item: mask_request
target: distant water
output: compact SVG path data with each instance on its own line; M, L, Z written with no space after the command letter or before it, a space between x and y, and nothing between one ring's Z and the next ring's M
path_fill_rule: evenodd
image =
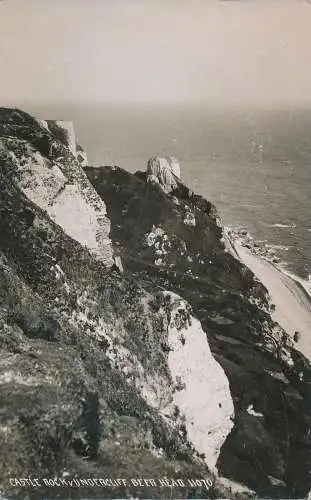
M73 119L79 142L87 151L90 164L101 165L118 165L133 172L145 169L146 160L155 154L174 155L180 160L183 180L195 191L202 194L216 205L226 225L246 227L255 239L266 241L268 245L274 245L289 271L307 280L311 273L311 110L292 109L282 110L240 110L210 109L198 106L81 106L44 108L31 106L28 110L46 118Z

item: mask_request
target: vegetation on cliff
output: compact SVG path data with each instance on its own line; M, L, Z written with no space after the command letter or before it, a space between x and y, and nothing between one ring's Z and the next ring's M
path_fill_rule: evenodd
M214 482L209 491L199 486L174 488L174 498L207 498L253 496L252 490L261 496L299 498L308 492L310 463L310 364L295 349L281 328L271 320L266 290L254 278L251 272L227 251L215 207L178 181L175 190L166 195L158 184L148 183L144 173L131 174L118 168L83 168L73 158L56 126L45 127L27 114L17 110L0 110L0 392L1 396L0 431L0 490L8 498L20 498L28 493L31 498L68 498L137 496L159 498L170 495L170 489L118 485L113 488L67 488L12 486L9 477L62 478L205 478ZM196 449L174 396L185 387L172 373L169 358L174 347L169 335L173 327L181 347L187 342L191 357L191 336L199 322L206 335L213 362L219 364L227 379L234 407L231 433L224 436L217 463L218 475L210 470L204 455ZM31 175L36 179L37 171L31 159L36 153L59 166L63 172L72 172L72 182L79 186L82 178L96 199L102 198L111 226L109 238L114 254L121 257L124 272L109 266L85 245L72 237L20 183L20 178L31 163ZM10 160L18 147L24 148L16 163ZM244 493L233 488L235 481L245 485ZM183 301L176 314L176 295ZM233 483L221 481L220 476L228 477Z

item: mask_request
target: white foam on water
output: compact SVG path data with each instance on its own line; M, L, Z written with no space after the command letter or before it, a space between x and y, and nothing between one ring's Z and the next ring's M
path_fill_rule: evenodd
M289 224L279 223L275 223L270 226L270 227L283 228L295 228L296 226L296 224Z
M303 288L307 294L310 298L311 300L311 274L309 274L308 279L304 279L293 273L292 273L286 269L285 265L282 265L278 266L282 272L288 276L293 280L299 283Z
M298 342L294 344L295 348L300 351L311 360L311 340L310 336L311 322L311 304L308 289L297 277L275 265L265 258L253 253L238 242L235 245L241 260L256 276L266 288L275 307L275 311L271 315L274 320L287 332L290 337L294 338L295 332L299 332L301 336ZM299 285L303 285L303 288Z

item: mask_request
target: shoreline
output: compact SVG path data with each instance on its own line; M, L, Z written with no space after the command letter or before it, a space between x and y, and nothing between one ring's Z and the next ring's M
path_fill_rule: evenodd
M275 310L271 314L272 319L280 325L294 341L294 348L299 351L307 358L311 361L311 298L302 284L292 276L282 270L273 262L269 261L266 256L252 252L251 248L244 246L241 238L231 240L240 261L250 269L267 290L271 300L275 306ZM294 338L295 332L299 332L299 340L295 342Z

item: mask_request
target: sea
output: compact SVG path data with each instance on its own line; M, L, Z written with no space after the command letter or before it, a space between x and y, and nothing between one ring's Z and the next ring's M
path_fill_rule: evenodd
M238 107L214 106L200 103L190 104L112 104L76 103L78 104L28 105L23 108L41 118L66 119L74 122L78 142L83 146L87 153L89 164L97 165L117 165L132 172L145 169L147 160L155 155L174 156L180 161L182 179L190 188L215 204L226 226L247 229L253 238L274 249L278 256L282 267L302 281L307 289L311 288L311 108L290 106L277 107L269 106Z

